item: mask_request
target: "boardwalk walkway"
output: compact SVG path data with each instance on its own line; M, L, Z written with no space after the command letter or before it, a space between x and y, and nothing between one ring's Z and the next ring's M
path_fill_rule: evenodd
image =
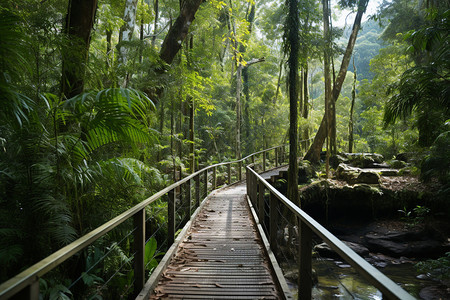
M263 249L263 244L258 234L246 200L246 191L245 184L241 183L215 192L209 197L183 242L181 243L175 256L163 275L150 299L282 299L280 295Z

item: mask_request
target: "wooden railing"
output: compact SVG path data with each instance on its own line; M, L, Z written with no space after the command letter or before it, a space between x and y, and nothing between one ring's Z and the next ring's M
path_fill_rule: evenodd
M254 153L239 160L212 165L204 168L176 182L143 201L68 245L64 247L10 279L0 285L0 299L8 299L12 297L19 299L39 299L39 279L76 254L82 251L121 224L132 218L134 226L133 230L134 276L134 295L138 294L143 287L146 279L144 261L145 249L146 207L158 200L167 198L168 246L173 243L178 229L175 222L176 200L178 195L179 202L184 201L188 203L187 207L188 215L192 214L194 208L199 206L201 195L207 196L209 185L211 191L217 188L217 174L218 169L226 168L226 183L231 184L242 180L242 166L252 163L255 167L257 157L262 156L261 170L265 171L268 165L268 154L274 151L272 161L275 167L281 165L288 156L285 151L286 145L281 145ZM180 199L182 190L188 191L185 195L186 199ZM190 200L192 190L196 191L194 201ZM309 140L301 143L306 150ZM210 177L208 173L212 173L211 184L209 184ZM195 207L190 207L192 202Z
M311 299L312 283L312 234L314 233L324 241L339 255L383 294L383 299L415 299L398 285L366 261L306 213L288 199L253 170L253 165L246 166L246 176L247 192L253 207L256 211L260 223L267 221L266 232L269 237L270 245L275 249L277 242L277 214L279 205L283 205L291 211L297 220L299 235L299 239L297 255L298 259L299 282L298 299ZM265 191L268 191L269 197L267 204L265 198ZM263 207L269 205L268 214Z

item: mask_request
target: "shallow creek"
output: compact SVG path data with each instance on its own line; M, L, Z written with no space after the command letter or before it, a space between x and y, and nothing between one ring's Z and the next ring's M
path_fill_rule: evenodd
M316 271L318 282L312 290L313 299L366 299L375 300L382 299L382 293L370 284L350 266L345 263L331 259L313 260L313 269ZM399 284L414 297L419 298L419 292L424 287L435 283L430 280L416 278L417 274L413 264L407 263L395 265L389 265L379 270L395 282ZM297 299L297 284L289 281L287 282L293 294L295 299Z

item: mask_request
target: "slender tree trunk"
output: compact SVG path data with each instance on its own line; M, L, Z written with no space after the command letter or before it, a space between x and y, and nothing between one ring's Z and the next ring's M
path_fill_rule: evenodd
M111 30L107 30L106 33L106 40L107 44L106 53L106 63L109 68L112 64L111 54L112 46L112 32Z
M241 103L240 99L241 89L241 77L242 69L243 67L241 63L239 63L237 68L236 77L236 158L237 160L241 159L241 142L240 138L241 130Z
M331 146L331 142L330 138L331 132L331 117L332 111L330 103L331 103L331 84L330 63L331 51L330 46L330 42L329 13L328 0L322 0L323 8L323 12L324 34L325 45L324 52L324 65L325 97L325 108L327 140L326 163L326 176L329 177L329 161Z
M195 151L194 134L194 121L195 105L195 101L193 97L189 95L187 98L188 102L189 110L189 142L190 140L189 149L189 153L190 169L191 173L195 173L195 158L196 160L194 149ZM190 43L186 42L186 50L187 65L188 69L192 69L191 58L191 52L193 48L193 36L191 33L189 42Z
M143 56L144 38L144 21L145 20L141 19L140 26L140 40L139 57L139 63L142 63L143 61Z
M189 139L190 143L189 150L190 169L191 173L195 173L195 154L194 149L195 151L194 136L194 115L195 109L194 105L195 105L193 97L189 96Z
M123 18L124 24L120 29L119 38L121 44L119 50L119 55L118 59L119 63L127 64L127 58L129 50L129 45L123 44L121 43L126 43L131 41L133 34L136 21L137 0L126 0L124 14Z
M298 175L297 154L298 132L297 134L298 124L298 117L297 102L298 92L297 88L298 76L298 66L299 48L300 44L298 31L299 25L299 19L298 0L287 0L288 12L287 21L285 27L289 52L288 64L289 66L289 98L290 110L289 145L289 159L288 182L288 198L300 207L298 189Z
M351 92L352 98L350 111L349 122L349 146L348 150L350 154L351 153L353 152L353 145L354 139L353 134L354 128L353 119L354 107L356 96L356 86L357 78L356 69L354 61L354 56L353 59L353 66L354 72L352 90L352 94Z
M276 103L278 98L281 82L282 69L283 69L284 58L280 60L279 73L277 83L277 87L275 97L273 101L274 105Z
M303 95L304 95L303 108L303 113L302 117L306 120L308 119L309 111L309 101L308 82L308 64L306 61L304 69L304 78L303 76L304 81L303 86L304 90ZM305 126L303 134L303 139L307 140L308 138L309 140L309 133L308 126Z
M368 0L360 0L358 4L358 10L356 15L355 20L346 50L343 58L338 76L332 92L332 101L336 102L339 96L346 74L350 60L356 40L359 29L360 29L362 16L367 6ZM320 158L320 153L323 144L326 138L326 128L325 115L321 123L318 131L315 136L314 141L310 147L304 159L308 160L314 163L318 163Z
M160 52L160 56L162 60L169 64L171 64L175 56L181 48L182 44L188 33L190 25L191 25L195 17L195 13L196 13L199 7L205 0L190 0L188 1L183 1L180 13L175 22L171 27L163 42Z
M250 136L250 121L249 106L250 102L249 81L249 72L248 74L249 69L248 67L244 67L242 71L243 83L243 92L245 101L244 104L244 115L243 119L244 123L244 131L245 145L247 146L245 150L247 153L251 153L253 149L249 149L248 145L251 145L250 140L249 142Z
M63 51L62 60L61 94L63 98L70 98L83 92L85 71L89 51L91 31L94 23L97 6L97 0L69 0L68 9L66 17L65 32L68 37L68 43L66 51Z
M157 34L158 27L159 11L159 0L154 0L154 17L155 15L154 23L154 33L152 37L151 42L152 47L156 46L155 45L156 38Z

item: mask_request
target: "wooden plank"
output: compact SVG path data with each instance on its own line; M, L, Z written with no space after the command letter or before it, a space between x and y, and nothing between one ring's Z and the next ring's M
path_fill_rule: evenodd
M269 265L270 259L265 254L262 242L252 221L245 195L245 184L238 184L224 189L210 197L197 217L182 243L180 243L177 253L163 274L150 299L176 298L191 299L253 299L257 298L266 299L281 299L282 297L275 282Z

